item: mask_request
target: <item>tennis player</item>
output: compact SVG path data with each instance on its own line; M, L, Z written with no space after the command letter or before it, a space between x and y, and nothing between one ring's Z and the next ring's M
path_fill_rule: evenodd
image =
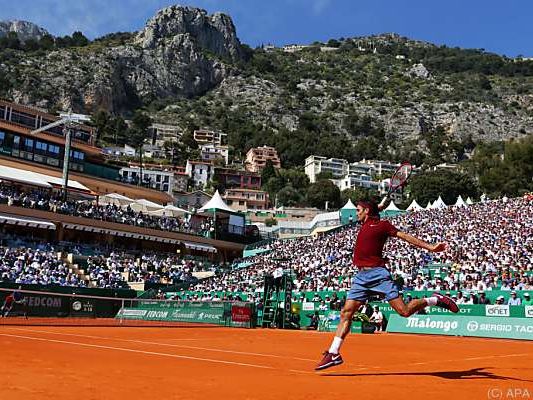
M358 267L358 272L353 279L351 288L347 296L347 300L340 314L340 322L337 328L335 336L329 350L324 352L323 357L314 370L321 370L341 364L343 360L339 352L343 341L350 331L353 315L366 300L372 295L378 294L383 296L400 316L407 317L428 306L438 306L456 313L460 310L453 300L438 293L433 293L431 297L423 299L415 299L406 304L399 295L399 290L385 266L386 261L383 257L383 248L387 239L391 237L397 237L413 245L432 252L441 252L447 249L447 243L428 244L424 241L399 230L388 221L379 219L379 207L374 201L360 201L357 205L357 218L362 224L361 229L357 237L354 249L353 264Z
M17 291L14 291L14 292L10 294L6 297L2 306L0 310L0 317L8 317L8 316L12 309L15 304L25 304L26 302L25 298L24 298L23 294ZM24 310L24 314L27 319L27 312L28 311Z

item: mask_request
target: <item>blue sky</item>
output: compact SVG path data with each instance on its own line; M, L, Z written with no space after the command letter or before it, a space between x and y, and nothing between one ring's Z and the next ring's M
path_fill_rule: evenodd
M91 39L111 32L139 30L157 10L172 4L191 5L206 9L210 13L221 11L232 16L240 41L253 47L269 43L279 45L295 43L308 44L316 40L325 41L331 38L349 37L392 32L411 38L454 47L471 48L482 48L488 51L509 56L525 55L533 58L533 0L407 0L245 0L197 0L193 1L135 0L0 0L0 20L21 19L36 23L55 35L64 35L80 30Z

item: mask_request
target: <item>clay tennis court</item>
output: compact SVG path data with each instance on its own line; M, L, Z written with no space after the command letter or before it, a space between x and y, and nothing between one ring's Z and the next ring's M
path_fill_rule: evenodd
M521 341L394 334L351 335L341 351L346 364L317 373L312 369L329 344L333 334L303 331L221 328L198 328L22 326L0 325L0 357L3 373L0 378L0 399L132 399L307 399L311 398L382 399L390 398L429 399L478 399L497 398L500 389L504 399L507 390L524 390L533 398L533 344Z

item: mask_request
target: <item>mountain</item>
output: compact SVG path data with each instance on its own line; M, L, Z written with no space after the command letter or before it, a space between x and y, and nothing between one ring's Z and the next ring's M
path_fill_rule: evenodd
M15 20L10 21L0 21L0 37L6 36L9 32L13 32L17 34L17 36L21 42L25 42L26 40L31 39L39 40L44 36L49 34L46 30L33 23L25 21Z
M5 75L13 77L6 84L3 95L23 104L34 104L46 108L71 109L86 112L92 112L98 109L104 109L114 112L124 111L162 98L173 97L188 98L201 95L219 85L228 75L228 64L243 59L242 49L231 20L228 16L218 13L208 17L206 11L189 7L173 6L162 10L149 21L144 29L136 34L125 44L108 46L106 41L96 41L88 46L51 51L35 56L27 52L9 53L9 57L0 68Z
M239 41L231 18L221 13L207 15L205 10L190 7L172 6L158 12L141 31L131 34L111 34L83 46L30 51L0 50L0 95L21 103L52 109L72 109L76 112L90 113L99 110L130 115L135 108L146 107L157 122L181 126L184 132L198 126L227 131L230 144L238 154L253 146L266 144L276 146L285 165L301 165L307 155L312 154L351 159L374 157L399 159L417 151L449 154L448 160L460 159L471 147L472 140L493 141L533 134L533 62L503 57L480 50L449 48L390 34L340 39L299 47L251 49Z

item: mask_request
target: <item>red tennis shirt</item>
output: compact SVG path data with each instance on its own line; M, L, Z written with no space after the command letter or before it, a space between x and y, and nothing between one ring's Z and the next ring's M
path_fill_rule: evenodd
M383 220L376 218L368 218L363 224L356 240L353 257L353 264L358 267L373 267L384 266L386 261L383 257L383 248L388 237L392 237L396 236L398 229L392 225L389 221Z

